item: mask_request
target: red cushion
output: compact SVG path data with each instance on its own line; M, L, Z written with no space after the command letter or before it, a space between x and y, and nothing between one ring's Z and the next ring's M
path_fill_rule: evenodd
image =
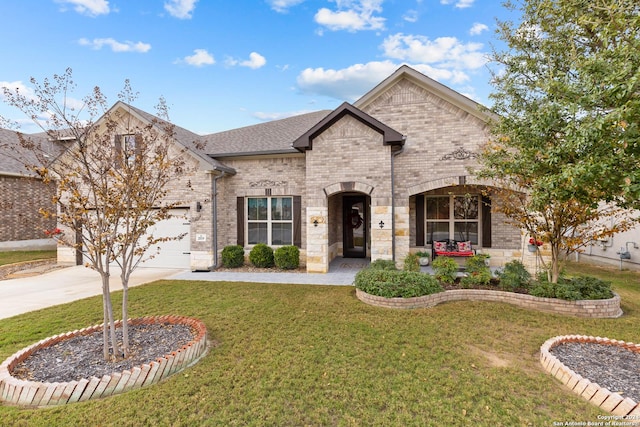
M441 256L452 256L465 257L472 256L474 255L473 251L436 251L436 255Z

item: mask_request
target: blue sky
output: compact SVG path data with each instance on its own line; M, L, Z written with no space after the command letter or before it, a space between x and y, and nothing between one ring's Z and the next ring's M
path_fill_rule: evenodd
M0 69L0 86L19 87L28 93L30 76L40 80L71 67L78 87L71 96L79 100L98 85L113 105L126 78L140 95L134 105L152 113L160 96L165 97L170 108L170 120L201 135L322 109L333 109L344 101L353 102L403 64L407 64L448 86L487 106L490 89L486 56L497 42L495 36L496 18L505 19L507 13L497 0L136 0L16 0L0 2L2 65ZM19 112L0 103L0 115L13 120L24 120ZM24 122L21 130L28 132L38 130Z

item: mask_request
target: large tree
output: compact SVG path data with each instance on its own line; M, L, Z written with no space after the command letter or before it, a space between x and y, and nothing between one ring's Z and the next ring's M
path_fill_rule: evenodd
M49 140L69 145L65 152L51 160L49 143L43 144L27 135L19 133L20 142L29 154L28 159L22 159L30 169L38 173L45 182L56 181L55 211L42 210L43 215L56 217L60 228L48 232L62 244L81 251L87 266L97 271L102 279L105 359L125 357L129 355L128 326L128 285L131 274L140 263L156 255L158 243L184 236L156 237L147 231L155 224L170 217L170 211L180 201L167 199L167 185L185 172L184 152L173 143L174 128L168 120L166 104L162 99L157 107L161 118L146 122L135 118L129 105L136 97L127 80L119 96L122 108L109 108L106 98L97 86L75 109L70 95L75 87L71 70L67 69L65 73L40 82L31 79L33 93L25 94L16 89L4 88L4 95L6 103L20 110L46 133ZM120 276L124 291L122 307L123 331L122 347L116 338L115 321L110 293L111 266L116 264L121 267Z
M638 129L640 114L640 6L636 0L524 0L520 2L507 2L504 6L520 14L519 22L499 22L498 35L507 48L493 53L494 74L493 111L497 115L492 127L492 137L481 157L482 168L477 175L495 180L503 187L521 192L501 192L499 206L514 223L524 228L536 239L541 239L551 245L550 281L557 282L561 255L578 249L590 240L602 238L629 227L634 220L625 215L624 207L638 207L640 192L640 145Z

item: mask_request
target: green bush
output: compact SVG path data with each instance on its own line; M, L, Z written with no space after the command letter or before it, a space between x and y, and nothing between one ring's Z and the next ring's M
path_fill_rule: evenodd
M463 288L471 288L477 286L485 286L490 284L491 278L491 272L488 267L484 270L482 270L467 272L465 276L461 279L460 283Z
M290 269L298 269L300 262L300 255L299 248L295 246L291 245L283 246L276 249L274 253L274 262L276 267L287 270Z
M527 288L531 280L531 274L526 269L524 265L518 260L513 260L505 264L504 269L497 274L500 280L499 285L502 290L509 291L513 291L518 288Z
M264 268L269 268L274 266L274 254L272 248L263 243L259 243L254 246L251 250L249 255L249 259L252 264L257 267Z
M419 272L420 270L419 259L417 255L416 254L412 254L410 253L405 257L403 270L406 271Z
M565 300L587 300L608 299L613 297L610 283L594 277L588 276L579 276L572 278L561 278L557 284L550 283L545 280L537 282L532 288L529 293L534 296L540 297L564 299Z
M356 275L354 284L357 288L369 294L389 298L399 297L404 298L423 296L443 291L443 289L440 285L432 276L418 272L403 271L387 269L381 269L368 267L359 271Z
M230 268L236 268L241 267L244 263L244 247L237 245L231 245L223 248L221 255L223 267Z
M446 284L450 284L454 283L457 275L458 269L458 264L452 258L443 256L439 256L433 261L432 266L434 270L435 277L438 281Z
M371 262L368 268L378 270L397 270L397 268L394 261L392 260L388 260L378 259L372 262Z

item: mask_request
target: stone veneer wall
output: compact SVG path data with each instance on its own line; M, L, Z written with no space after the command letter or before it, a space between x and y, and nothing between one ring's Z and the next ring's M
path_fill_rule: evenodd
M380 134L351 116L347 114L313 140L311 150L306 151L307 225L307 272L327 272L330 260L330 235L338 225L329 221L334 215L329 215L329 197L335 194L346 193L359 193L370 196L371 205L370 220L370 236L371 260L392 258L391 228L390 165L391 148L384 145ZM320 219L317 228L312 223L311 218ZM387 225L382 229L376 226L381 220Z
M429 308L442 303L461 300L495 302L506 303L529 309L556 314L570 315L578 317L597 318L617 318L623 314L620 305L620 297L616 294L613 298L604 300L588 300L570 301L548 298L544 298L523 294L501 291L470 289L445 291L425 296L409 298L388 298L371 295L356 288L356 297L367 304L380 307L404 309Z
M364 111L396 130L407 136L404 152L395 158L396 193L395 197L396 211L396 260L402 260L409 252L411 242L409 198L414 195L409 190L423 183L449 177L453 183L458 183L458 177L468 175L467 168L476 164L472 155L487 138L486 124L479 119L463 111L406 79L399 82L369 104L361 107ZM469 154L460 158L451 155L460 149Z
M55 194L55 183L45 184L40 179L8 176L0 176L0 213L3 219L0 223L0 241L19 241L45 238L44 230L49 230L57 227L55 218L45 219L39 212L40 207L50 210L56 209L51 199Z

